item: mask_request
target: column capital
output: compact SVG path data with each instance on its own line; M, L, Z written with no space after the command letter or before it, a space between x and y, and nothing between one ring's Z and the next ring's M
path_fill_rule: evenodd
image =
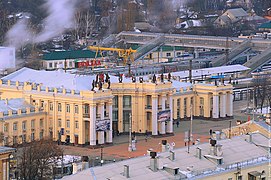
M151 95L153 99L154 98L158 98L158 95Z

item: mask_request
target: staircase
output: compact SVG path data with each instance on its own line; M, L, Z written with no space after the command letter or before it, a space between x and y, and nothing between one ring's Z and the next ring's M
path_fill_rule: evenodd
M230 64L236 56L237 56L243 52L249 49L250 49L250 45L251 41L250 39L243 41L240 45L236 47L231 49L228 55L228 62L226 62L226 55L224 54L217 58L212 63L214 67L223 66L227 64Z

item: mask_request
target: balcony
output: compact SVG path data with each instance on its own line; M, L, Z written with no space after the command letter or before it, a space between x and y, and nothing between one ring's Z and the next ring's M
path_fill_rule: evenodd
M147 105L146 104L145 109L152 109L152 105Z
M90 114L83 114L83 118L90 118Z

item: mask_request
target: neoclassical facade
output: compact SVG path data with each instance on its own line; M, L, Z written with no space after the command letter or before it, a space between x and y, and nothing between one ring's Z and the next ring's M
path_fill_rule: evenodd
M181 120L192 116L218 120L232 116L232 85L219 83L207 83L193 84L176 81L164 76L158 75L149 77L131 78L111 76L93 76L69 74L62 71L38 71L26 68L24 68L1 79L0 84L0 95L1 99L23 98L31 105L45 113L44 122L46 125L44 131L45 135L52 138L55 141L65 142L70 144L87 145L94 146L98 144L113 143L113 134L120 133L128 133L131 127L132 132L141 133L150 132L154 136L174 133L173 130L173 124L174 120Z

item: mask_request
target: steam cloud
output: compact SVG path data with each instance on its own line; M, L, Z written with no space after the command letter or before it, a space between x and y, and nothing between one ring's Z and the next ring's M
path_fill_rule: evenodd
M48 0L44 5L45 9L47 10L49 15L43 20L43 28L38 34L34 34L32 29L28 27L27 20L23 18L16 23L8 32L6 35L6 41L4 44L8 46L18 48L28 43L37 43L44 42L63 33L68 29L74 27L74 16L75 8L77 0Z

